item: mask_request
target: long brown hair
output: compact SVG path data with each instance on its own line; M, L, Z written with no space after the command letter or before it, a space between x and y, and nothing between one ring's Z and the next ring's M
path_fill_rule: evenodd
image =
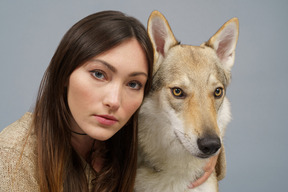
M148 79L145 88L144 96L150 90L152 76L153 52L152 46L144 26L139 21L132 17L127 16L120 12L116 11L103 11L88 16L78 22L68 30L61 41L45 73L41 82L34 112L33 124L37 135L38 149L38 171L41 191L82 191L88 191L88 182L85 175L82 160L73 148L71 144L70 119L72 117L67 102L67 84L69 77L74 70L90 59L118 45L124 41L132 38L136 38L146 54L148 66ZM137 130L138 109L126 125L110 139L105 142L109 152L109 159L104 166L95 179L95 184L94 191L111 191L132 192L136 173L137 159Z

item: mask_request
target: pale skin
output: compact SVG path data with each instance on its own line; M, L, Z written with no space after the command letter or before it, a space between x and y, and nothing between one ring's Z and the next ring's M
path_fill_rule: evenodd
M101 146L101 142L110 138L124 126L130 118L140 106L142 102L144 94L144 89L148 75L148 65L146 60L146 56L140 45L136 39L130 39L111 49L91 59L73 71L69 79L68 88L68 104L73 117L72 121L73 125L71 128L75 132L87 134L88 135L81 135L73 134L71 140L73 147L84 159L90 151L93 141L97 141L93 147ZM98 172L101 168L101 159L92 162L93 168Z
M132 38L109 50L93 58L74 70L70 76L68 84L68 106L74 119L71 119L72 125L71 129L76 132L86 134L82 135L72 134L71 142L75 150L85 159L90 151L93 143L95 148L101 147L102 142L110 138L122 128L140 106L143 100L144 90L148 75L148 66L145 54L141 46L136 39ZM204 169L205 173L200 179L188 186L189 188L198 186L208 179L214 168L218 157L213 157ZM100 157L93 160L92 165L95 171L101 171L103 161Z

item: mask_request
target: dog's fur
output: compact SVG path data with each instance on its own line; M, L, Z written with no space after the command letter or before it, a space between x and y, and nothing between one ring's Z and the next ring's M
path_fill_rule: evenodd
M211 157L221 152L220 156L224 156L222 141L226 126L230 120L230 109L229 102L225 96L226 89L230 81L230 72L234 63L235 49L238 38L238 19L234 18L225 23L208 41L200 46L181 45L175 38L167 21L161 13L154 11L150 16L148 23L148 32L154 48L155 64L154 62L152 91L145 99L139 115L139 163L137 172L135 192L167 192L171 191L178 192L186 191L201 192L211 192L218 191L217 169L205 183L194 189L188 189L188 185L203 174L203 168Z

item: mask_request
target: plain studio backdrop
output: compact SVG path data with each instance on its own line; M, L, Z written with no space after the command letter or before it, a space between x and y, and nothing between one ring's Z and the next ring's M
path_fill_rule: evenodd
M226 148L227 162L227 174L225 179L220 182L220 192L280 192L287 191L288 153L288 60L287 41L288 27L288 0L282 0L182 0L91 0L87 1L65 0L60 1L54 0L47 1L29 0L22 1L0 0L0 130L19 118L27 111L32 110L41 78L57 46L65 32L77 21L92 13L109 9L122 11L137 18L146 26L148 17L153 10L158 10L166 16L177 39L186 44L198 45L207 40L228 20L233 17L238 17L240 22L240 34L236 52L235 64L232 70L232 82L227 93L232 105L233 120L228 126L224 142Z

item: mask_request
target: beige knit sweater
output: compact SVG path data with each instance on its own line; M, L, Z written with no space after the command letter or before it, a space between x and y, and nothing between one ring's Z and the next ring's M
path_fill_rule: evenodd
M29 131L32 118L32 113L27 113L18 120L7 127L0 133L0 192L35 192L40 191L39 185L39 181L37 175L37 155L36 136L33 129L30 134ZM218 180L224 178L226 169L225 154L223 150L219 157L216 169ZM91 167L87 166L85 171L90 184L89 188L91 189L92 171Z
M32 132L29 138L27 140L28 131L30 126L31 118L32 117L31 113L26 113L22 118L5 128L0 134L0 191L6 192L15 191L23 191L35 192L39 191L39 187L36 172L37 159L36 138L35 134ZM22 147L25 145L25 148Z
M32 113L27 113L18 120L7 127L0 133L0 192L36 192L40 191L39 182L37 174L37 143L36 136L33 129L29 134L32 117ZM93 176L91 166L86 166L85 170L87 178L90 182L89 188L92 192L92 181Z

